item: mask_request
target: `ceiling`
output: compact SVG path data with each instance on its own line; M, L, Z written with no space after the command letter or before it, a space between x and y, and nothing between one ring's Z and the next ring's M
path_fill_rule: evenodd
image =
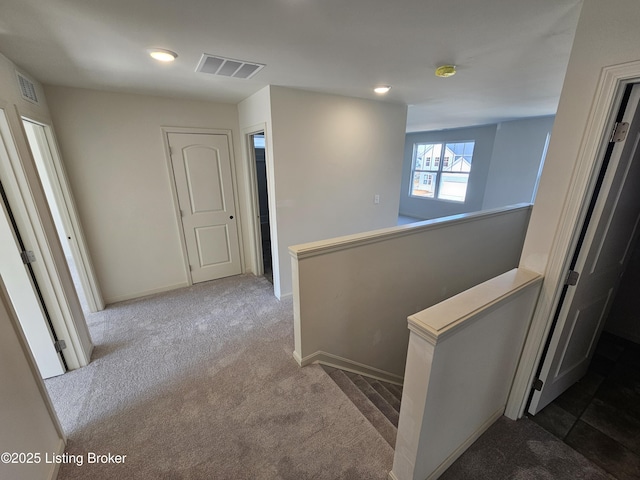
M0 0L0 52L45 84L236 103L269 84L409 104L407 132L483 124L555 113L582 0L137 0ZM220 77L194 72L203 53L265 64L265 68L249 80ZM146 54L149 47L162 47L179 53L176 62L161 65ZM434 76L435 67L446 62L457 65L458 74L445 80ZM383 98L371 91L377 84L392 84L392 91Z

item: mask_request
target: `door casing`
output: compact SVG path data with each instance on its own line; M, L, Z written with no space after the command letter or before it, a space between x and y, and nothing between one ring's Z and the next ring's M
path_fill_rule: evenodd
M590 206L581 230L580 239L573 254L570 268L579 273L580 277L576 286L564 286L554 318L554 325L547 340L548 352L543 358L538 370L538 376L544 383L532 392L532 399L528 411L534 415L575 382L585 373L607 316L623 271L630 256L630 247L636 240L640 199L638 187L640 175L637 144L640 125L640 84L635 84L629 98L620 108L617 120L630 122L631 126L626 141L615 143L606 138L607 145L606 158L598 174L599 180L590 200ZM608 246L616 239L626 242L627 249ZM619 215L634 215L634 221L624 217Z
M24 121L34 124L42 128L41 134L45 137L37 139L47 145L42 145L44 166L48 174L48 179L56 200L57 207L60 212L66 235L70 237L68 242L90 311L95 312L105 309L105 305L88 249L83 231L61 157L51 126L26 117L22 117Z
M559 301L567 273L587 211L589 200L592 195L607 145L606 140L611 130L618 106L627 84L640 82L640 61L606 67L602 71L588 120L581 147L571 181L571 190L563 206L558 226L550 252L541 293L537 304L504 414L513 420L523 416L531 389L533 385L538 365L542 359L546 339L550 332L554 313Z
M63 354L70 371L89 364L93 345L90 340L84 317L76 318L69 304L68 298L60 279L58 268L49 244L48 234L43 225L40 216L22 158L30 155L21 115L19 109L0 102L0 132L7 148L8 158L0 162L0 174L21 234L27 248L34 251L36 259L32 266L45 303L58 339L65 341L67 346Z
M24 265L20 257L22 240L14 222L15 218L11 213L11 207L2 198L0 202L0 261L1 265L0 274L3 278L7 290L11 296L11 300L22 330L42 378L44 379L64 374L66 369L61 353L57 352L55 348L55 337L46 308L38 294L39 290L32 268L28 265ZM6 153L4 140L0 137L0 160ZM0 183L0 189L4 194L4 189Z

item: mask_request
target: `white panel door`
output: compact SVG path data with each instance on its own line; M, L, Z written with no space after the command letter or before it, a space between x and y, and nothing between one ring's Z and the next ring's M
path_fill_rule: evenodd
M171 154L171 161L181 215L182 224L192 279L194 283L235 275L241 273L239 245L231 166L230 152L227 135L216 134L167 133Z
M0 199L0 272L24 334L42 378L48 378L65 373L65 368L59 353L54 349L54 339L33 284L30 275L22 261L18 244L14 235L4 202Z
M569 287L541 370L542 390L534 392L529 410L534 415L581 378L586 373L622 275L632 251L632 247L637 237L640 218L640 111L638 107L640 87L636 86L633 90L625 115L625 121L631 121L628 135L624 143L615 144L608 168L574 269L580 274L577 285Z

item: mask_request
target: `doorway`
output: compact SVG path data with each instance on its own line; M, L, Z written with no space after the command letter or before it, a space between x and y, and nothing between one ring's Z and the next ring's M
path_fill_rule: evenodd
M186 257L191 284L240 274L242 270L231 151L229 134L195 133L183 131L166 131L172 177L176 193Z
M270 226L269 207L267 183L266 149L264 132L260 132L250 135L250 142L253 148L253 155L255 162L259 212L260 242L262 253L261 258L264 277L273 284L272 248L271 243Z
M104 304L85 245L84 239L75 207L65 174L50 127L23 117L23 124L27 139L55 226L65 257L82 309L85 313L98 311L104 309Z
M636 441L640 434L640 344L640 302L636 299L640 278L640 134L640 84L624 84L610 136L603 141L600 166L593 183L591 198L585 206L585 215L568 268L569 272L562 290L534 387L530 396L527 410L535 422L617 478L624 478L640 464L640 444Z
M534 415L583 377L587 371L616 294L617 290L638 238L640 218L640 84L630 84L625 87L611 137L605 140L606 147L599 172L569 267L569 274L563 288L543 357L527 410Z

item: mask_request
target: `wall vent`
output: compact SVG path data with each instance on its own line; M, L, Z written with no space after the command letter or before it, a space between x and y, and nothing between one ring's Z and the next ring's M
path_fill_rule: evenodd
M20 91L23 98L28 101L35 104L40 104L37 97L36 88L34 83L22 74L18 72L16 72L18 80Z
M266 65L253 62L238 60L207 54L203 54L197 67L196 72L228 77L244 79L249 79L256 75Z

